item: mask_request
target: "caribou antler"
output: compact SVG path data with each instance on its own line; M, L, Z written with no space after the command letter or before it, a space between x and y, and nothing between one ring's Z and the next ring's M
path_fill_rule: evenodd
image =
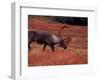
M71 41L71 38L68 37L63 39L61 36L61 32L63 29L68 27L69 26L64 26L60 29L59 33L59 37L64 40L67 44Z
M61 31L66 27L65 26L61 27L61 28L59 32L59 37L62 38L61 35Z
M62 39L68 44L71 40L72 39L68 37L69 38Z
M63 29L68 27L69 26L65 26L61 27L61 28L59 32L59 37L63 39L61 36L61 32Z

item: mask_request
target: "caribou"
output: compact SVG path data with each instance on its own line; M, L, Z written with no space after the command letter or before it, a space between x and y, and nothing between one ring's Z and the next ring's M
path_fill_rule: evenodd
M44 46L43 47L43 51L44 51L47 45L48 45L54 53L55 49L55 46L61 47L65 49L67 49L68 45L71 40L72 39L68 37L66 38L62 38L61 35L61 31L65 28L67 27L65 26L64 26L60 29L59 34L59 36L56 35L52 33L45 31L37 30L35 29L28 31L28 47L30 51L31 47L30 44L33 42L37 42L39 44L43 44Z

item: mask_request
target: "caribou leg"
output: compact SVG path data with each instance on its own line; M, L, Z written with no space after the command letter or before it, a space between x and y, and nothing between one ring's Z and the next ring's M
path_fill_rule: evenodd
M28 41L28 45L29 51L31 49L30 45L32 42L31 40L29 43Z
M56 51L54 49L54 45L49 46L51 47L52 52Z
M44 44L43 48L43 52L44 51L47 45L48 44Z

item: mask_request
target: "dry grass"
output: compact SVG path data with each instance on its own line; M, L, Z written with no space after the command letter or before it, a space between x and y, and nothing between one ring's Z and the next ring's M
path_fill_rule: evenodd
M69 49L65 50L61 48L57 48L56 47L55 52L52 52L50 48L48 46L44 52L43 53L42 48L43 47L41 44L41 46L37 44L38 45L34 44L38 47L31 48L33 49L29 52L28 59L29 66L36 66L40 65L38 66L42 65L40 66L45 65L60 65L75 64L86 64L87 62L87 50L86 49L72 48L68 47L68 48Z
M64 37L68 36L66 37L71 37L72 39L68 46L67 50L65 50L61 48L55 48L55 52L51 52L53 51L49 48L51 47L46 47L45 51L44 52L42 51L43 47L44 46L33 42L31 45L31 49L32 48L28 53L28 65L31 66L35 66L56 65L63 65L78 64L87 64L88 62L87 46L87 27L85 26L69 25L66 24L69 27L69 28L64 29L62 33L63 38ZM51 22L51 23L45 20L45 21L41 19L39 20L34 19L30 18L29 21L29 29L35 29L44 30L52 33L58 36L58 32L61 27L61 26L66 25L64 24L55 23Z

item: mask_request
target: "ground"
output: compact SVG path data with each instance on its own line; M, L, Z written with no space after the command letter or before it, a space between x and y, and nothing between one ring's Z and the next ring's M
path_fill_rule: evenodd
M61 27L65 25L69 27L64 29L63 29L61 33L61 34L63 38L68 37L70 37L72 39L69 44L67 49L65 51L63 48L57 47L55 48L55 52L51 52L53 51L49 48L51 47L46 47L45 51L44 52L42 51L43 47L43 45L38 44L35 42L31 43L31 49L32 50L28 51L28 66L37 66L58 65L63 65L80 64L87 64L88 62L87 45L87 26L75 25L64 24L50 21L48 19L44 19L41 17L37 18L39 17L29 17L28 21L28 25L29 29L28 27L29 30L34 29L42 30L50 32L56 35L57 37L58 35L58 33Z

